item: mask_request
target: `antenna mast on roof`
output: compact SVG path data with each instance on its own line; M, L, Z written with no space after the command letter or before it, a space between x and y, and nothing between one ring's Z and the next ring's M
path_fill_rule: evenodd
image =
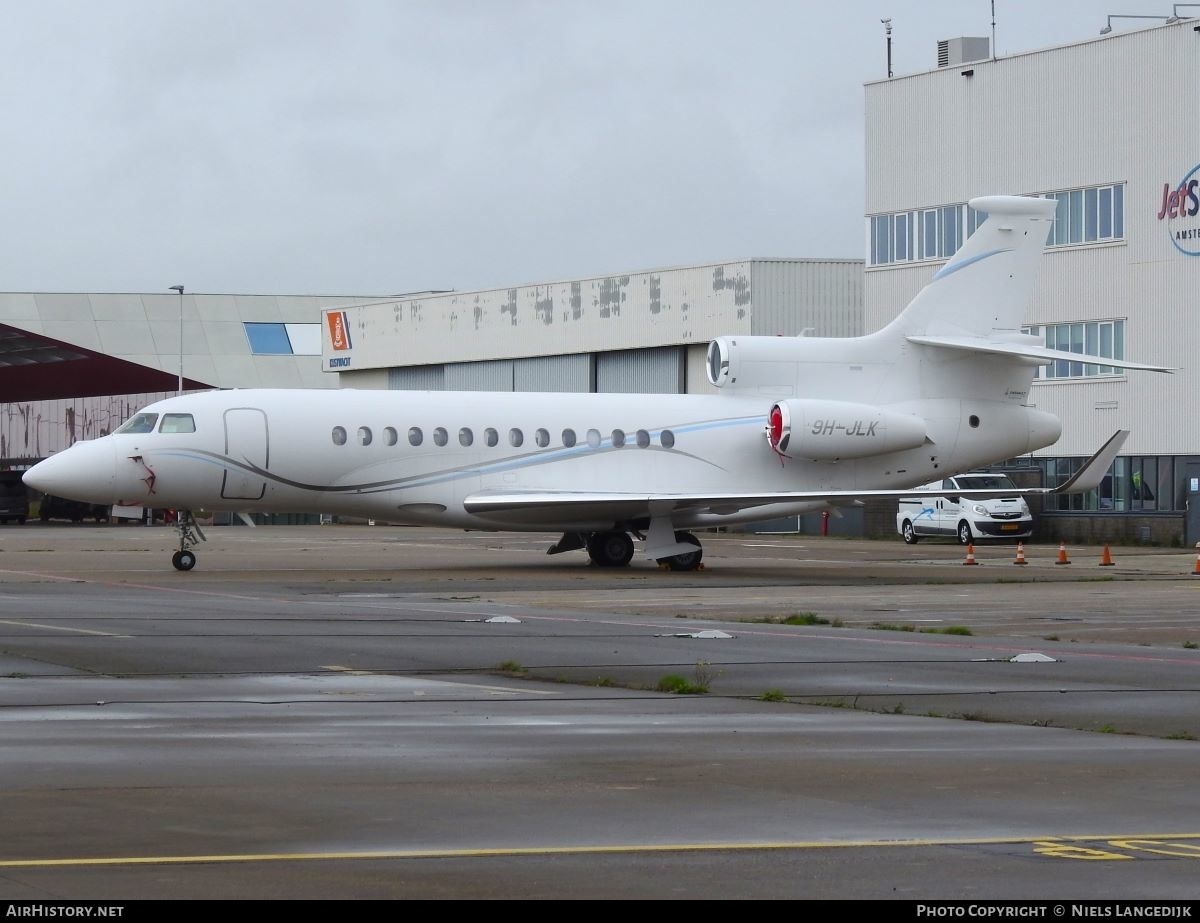
M892 21L889 16L888 18L882 18L881 21L885 28L887 56L887 74L888 78L892 78L893 74L892 65Z
M991 49L992 51L992 59L996 60L996 34L995 29L996 25L995 16L995 0L991 0L991 11L992 17L991 21L992 33Z

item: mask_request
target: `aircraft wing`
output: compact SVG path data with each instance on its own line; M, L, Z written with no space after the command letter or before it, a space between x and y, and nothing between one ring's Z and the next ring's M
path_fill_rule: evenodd
M753 507L780 503L825 502L835 506L861 500L911 497L914 489L795 491L768 493L677 493L565 491L549 490L483 491L464 498L465 511L482 517L519 518L533 523L544 517L549 520L562 517L564 512L577 519L610 518L617 520L645 517L648 513L663 514L680 511L726 514ZM955 496L980 499L1087 492L1099 485L1129 434L1128 430L1119 430L1064 484L1051 488L1036 488L957 490Z
M1125 360L1108 359L1042 347L1006 343L982 338L931 336L908 336L907 341L919 344L973 352L1022 357L1046 362L1060 360L1138 370L1171 373L1176 369Z

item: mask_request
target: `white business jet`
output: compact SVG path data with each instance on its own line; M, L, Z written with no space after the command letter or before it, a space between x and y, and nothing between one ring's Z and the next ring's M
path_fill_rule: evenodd
M29 469L24 481L40 491L83 501L180 510L175 568L190 571L197 559L191 548L203 538L191 511L326 513L398 523L484 530L563 532L548 553L585 549L598 566L627 566L639 539L645 556L678 571L699 568L703 549L690 529L722 526L844 506L867 498L900 497L907 488L1051 445L1062 432L1059 419L1026 404L1036 368L1065 355L1020 332L1055 202L1038 198L995 196L969 203L989 217L892 323L875 333L855 338L724 336L712 341L707 352L707 376L720 392L710 395L441 392L333 390L220 390L165 399L144 408L112 434L74 445ZM1068 483L1042 493L1085 491L1098 486L1128 434L1119 430ZM1123 360L1122 369L1170 370ZM996 496L994 491L962 491L963 496Z

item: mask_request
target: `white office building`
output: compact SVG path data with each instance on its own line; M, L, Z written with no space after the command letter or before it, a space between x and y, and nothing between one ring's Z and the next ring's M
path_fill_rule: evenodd
M1060 497L1042 512L1043 534L1074 540L1151 541L1164 544L1200 542L1200 426L1194 412L1200 381L1195 357L1200 353L1200 134L1194 109L1200 81L1200 20L1192 19L1121 33L1111 32L1074 44L991 59L986 38L943 42L939 64L930 48L931 69L866 85L866 217L865 327L876 330L909 301L982 218L967 204L973 197L992 194L1040 195L1057 199L1057 213L1047 243L1026 328L1052 346L1078 355L1040 370L1029 401L1065 421L1060 442L1010 466L1035 468L1044 485L1058 484L1118 428L1132 432L1103 487L1091 494ZM1173 375L1122 371L1121 358L1179 368Z

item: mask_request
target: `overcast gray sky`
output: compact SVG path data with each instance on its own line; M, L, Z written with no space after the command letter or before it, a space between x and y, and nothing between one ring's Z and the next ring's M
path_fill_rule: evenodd
M385 294L436 288L467 290L756 256L863 257L863 84L887 76L883 17L891 17L893 69L897 75L934 68L937 39L991 34L991 0L844 0L840 2L621 0L443 0L37 0L0 0L0 291L161 291L178 282L195 292ZM996 48L1000 55L1095 37L1110 13L1171 13L1171 2L1139 0L1132 10L1092 0L995 0ZM1118 30L1153 25L1152 21L1116 20Z

